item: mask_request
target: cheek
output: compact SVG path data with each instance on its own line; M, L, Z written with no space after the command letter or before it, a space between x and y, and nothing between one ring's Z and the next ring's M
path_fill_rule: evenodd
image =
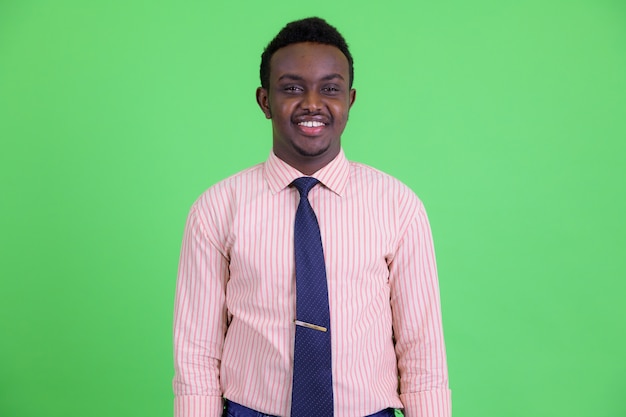
M290 121L293 113L293 106L288 103L281 103L281 104L272 108L272 113L275 118L279 118L281 120L286 121L284 122Z
M272 122L274 130L286 133L292 129L293 127L291 123L291 113L284 106L280 107L272 108Z
M349 108L348 106L339 105L334 107L333 112L337 120L343 122L347 121L348 118Z

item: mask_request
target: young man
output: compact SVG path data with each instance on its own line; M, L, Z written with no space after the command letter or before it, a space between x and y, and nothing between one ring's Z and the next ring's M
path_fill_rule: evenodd
M353 87L353 60L342 36L322 19L311 18L289 23L263 51L257 101L266 118L272 121L273 150L266 162L239 173L211 187L192 206L185 231L179 269L175 315L175 416L180 417L257 416L332 417L394 416L394 408L403 408L407 417L449 417L451 413L435 260L429 224L422 203L404 184L382 172L345 159L340 140L356 95Z

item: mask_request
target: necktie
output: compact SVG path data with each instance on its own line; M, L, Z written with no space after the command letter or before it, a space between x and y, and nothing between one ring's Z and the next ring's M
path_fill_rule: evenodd
M330 321L326 272L319 225L317 219L308 199L308 192L320 181L311 177L301 177L292 182L301 195L295 218L294 241L296 280L296 329L294 353L293 387L291 417L309 417L313 415L323 417L333 417L332 373Z

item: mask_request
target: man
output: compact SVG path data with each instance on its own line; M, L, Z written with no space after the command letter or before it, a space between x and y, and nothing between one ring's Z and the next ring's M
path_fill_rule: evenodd
M436 269L430 229L422 203L407 187L395 179L372 168L345 160L340 140L356 95L353 87L353 60L343 37L322 19L311 18L289 23L263 51L257 101L266 118L272 121L273 151L266 162L239 173L211 187L192 206L185 231L180 260L175 313L175 413L177 417L217 417L223 414L235 416L307 416L338 417L393 416L395 408L403 408L407 417L447 417L451 415ZM309 312L319 318L307 319Z

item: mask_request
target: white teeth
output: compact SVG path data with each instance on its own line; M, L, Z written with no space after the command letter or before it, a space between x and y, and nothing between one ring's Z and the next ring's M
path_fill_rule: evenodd
M304 121L306 122L302 122L298 123L298 125L311 128L314 127L319 127L324 126L324 123L317 121Z

